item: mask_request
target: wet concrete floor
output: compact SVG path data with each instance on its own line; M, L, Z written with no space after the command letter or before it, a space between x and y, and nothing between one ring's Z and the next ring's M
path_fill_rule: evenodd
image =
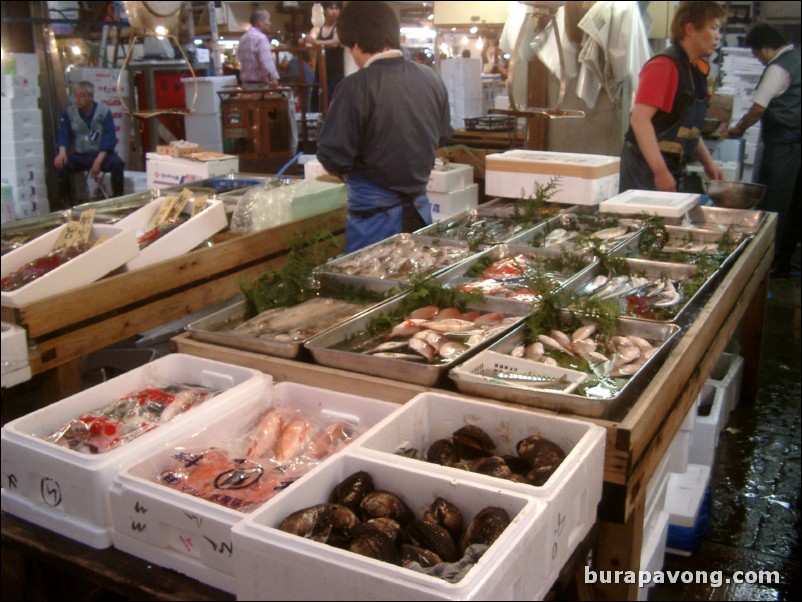
M798 269L788 278L771 280L764 325L758 395L754 402L741 401L731 415L721 435L711 479L712 507L709 531L691 557L666 555L664 567L665 571L722 571L725 578L739 571L777 571L781 582L772 584L725 584L715 589L709 584L680 584L656 585L649 591L649 600L796 600L800 593L800 466L802 362L800 358L800 278Z

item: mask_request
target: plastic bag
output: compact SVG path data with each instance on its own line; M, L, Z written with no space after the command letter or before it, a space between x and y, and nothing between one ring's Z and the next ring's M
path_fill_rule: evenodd
M285 180L275 180L253 188L242 195L232 216L230 228L231 232L243 234L250 233L280 225L293 220L292 201L308 187L310 181L296 181L287 179Z

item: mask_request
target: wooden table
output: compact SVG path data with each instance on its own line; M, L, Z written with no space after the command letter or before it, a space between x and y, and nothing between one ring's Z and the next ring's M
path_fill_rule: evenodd
M89 285L22 306L2 305L2 320L26 327L29 344L29 361L33 375L43 375L45 404L63 398L82 390L79 359L83 356L236 296L240 293L237 283L241 278L252 279L283 264L294 236L326 230L343 240L345 211L343 207L247 235L234 235L226 231L213 239L213 245L140 269L104 278Z
M763 225L709 298L654 377L622 420L614 421L576 417L602 425L607 429L603 498L599 510L601 526L594 554L595 570L638 570L642 542L646 486L714 368L719 357L739 327L744 365L741 393L743 399L754 398L757 390L762 328L769 273L773 252L776 215L769 212ZM292 381L404 403L420 392L434 389L346 371L208 344L180 335L172 340L177 351L258 369L272 375L276 381ZM637 599L637 584L595 586L597 599ZM508 405L502 402L485 399L493 404ZM548 412L526 406L533 411Z
M776 226L776 215L768 214L767 220L701 309L697 318L684 333L648 386L623 419L617 422L583 418L607 428L603 499L599 510L600 524L593 555L595 570L638 570L642 540L646 485L691 408L730 338L740 329L744 367L741 394L745 400L756 395L764 308ZM172 340L176 351L259 369L272 375L276 381L291 381L403 403L421 392L435 389L205 343L180 335ZM44 544L38 539L45 531L4 514L2 524L4 552L10 544L27 555L45 556L97 575L101 581L115 572L119 551L92 554L96 564L82 563L77 557L82 555L68 549L74 543L52 533ZM596 599L637 599L637 584L595 585L592 593ZM147 582L137 595L160 599L179 599ZM177 595L196 596L182 599L216 599L176 589ZM490 399L484 399L490 404L512 405ZM216 589L204 595L219 595ZM122 572L133 570L122 564ZM527 407L534 412L549 412Z

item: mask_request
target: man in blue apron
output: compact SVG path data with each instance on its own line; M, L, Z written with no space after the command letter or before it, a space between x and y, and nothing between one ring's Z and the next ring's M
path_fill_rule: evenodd
M714 52L720 38L719 25L726 12L722 5L711 1L681 2L675 13L671 27L672 45L648 61L640 73L638 89L630 118L630 127L626 135L621 155L619 192L631 189L676 192L685 164L693 158L699 159L709 179L723 180L723 171L713 160L700 135L707 108L707 87L706 74L699 66L707 66L702 60Z
M74 203L69 175L89 170L92 176L97 180L106 172L111 174L112 193L114 197L122 196L124 192L124 162L115 152L117 141L114 123L110 108L105 103L93 101L94 85L86 80L73 85L73 103L62 113L57 136L58 153L54 161L59 187L60 201L64 207L70 206Z
M751 108L727 134L731 137L740 137L752 125L760 119L763 144L763 154L758 175L758 182L768 187L758 209L779 213L774 259L771 269L772 277L790 276L792 257L800 236L800 162L802 158L802 134L800 130L802 109L800 50L787 43L781 33L770 25L763 23L754 26L745 37L745 44L766 67L753 96Z
M410 232L431 223L431 212L425 189L435 160L437 147L446 143L453 133L446 86L431 68L404 59L400 49L399 22L393 10L383 2L346 3L338 22L338 33L341 44L350 49L360 70L344 79L339 85L318 139L317 159L329 173L342 177L346 183L348 210L346 225L346 252L352 252L403 231Z

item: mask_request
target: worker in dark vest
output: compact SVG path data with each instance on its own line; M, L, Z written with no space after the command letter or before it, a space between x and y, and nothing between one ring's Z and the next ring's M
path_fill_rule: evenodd
M58 180L61 205L66 207L74 205L70 174L84 172L89 170L92 177L98 182L104 173L110 173L113 197L123 196L124 192L124 162L115 152L117 141L114 123L110 108L105 103L93 101L94 86L91 82L81 81L73 86L73 103L62 113L57 136L58 153L54 161Z
M791 260L800 236L800 214L800 162L802 158L801 135L800 131L802 107L800 87L800 50L787 43L780 32L768 24L757 24L749 31L744 43L766 67L752 98L752 106L736 125L728 130L728 137L740 137L752 125L760 119L763 150L757 181L767 187L766 194L757 208L778 213L775 253L771 271L774 277L790 276Z
M685 164L695 158L699 160L709 179L723 180L723 173L700 138L707 107L707 63L703 60L713 54L720 38L720 22L726 13L721 3L710 1L681 2L676 11L671 25L672 45L648 61L641 71L634 104L630 117L630 128L626 134L621 155L619 191L623 192L630 189L676 192Z

